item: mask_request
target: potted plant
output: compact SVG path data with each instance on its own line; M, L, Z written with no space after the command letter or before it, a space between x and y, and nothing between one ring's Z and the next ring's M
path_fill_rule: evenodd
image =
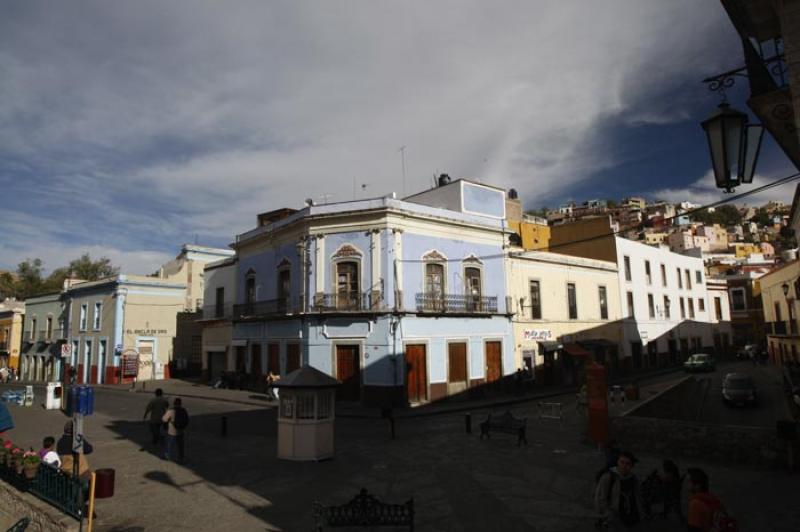
M23 472L25 477L29 480L35 479L37 475L38 469L41 463L41 460L38 454L32 448L23 454L22 461Z
M22 474L22 459L24 452L22 448L16 446L12 446L9 459L8 460L8 466L12 469L18 474Z

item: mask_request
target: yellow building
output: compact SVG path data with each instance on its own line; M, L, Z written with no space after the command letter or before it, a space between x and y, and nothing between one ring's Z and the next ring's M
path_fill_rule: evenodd
M668 238L669 234L665 232L653 232L649 233L644 233L644 240L647 245L659 245L664 243L667 238Z
M539 250L548 248L551 232L546 220L536 218L524 215L522 221L508 221L509 228L519 235L521 239L521 247L526 250Z
M0 367L4 367L13 368L18 371L19 369L19 361L22 342L25 306L24 302L13 300L15 299L8 299L0 304Z
M800 260L796 259L777 268L761 277L758 281L760 288L767 338L767 347L770 358L774 364L782 365L789 361L800 362L800 336L798 332L798 322L797 303L800 296Z
M738 258L744 258L748 257L753 254L758 254L762 253L761 247L757 244L747 243L734 243L733 246L735 250L735 256Z

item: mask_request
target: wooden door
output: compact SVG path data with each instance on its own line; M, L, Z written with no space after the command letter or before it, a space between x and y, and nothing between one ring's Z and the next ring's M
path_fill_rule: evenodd
M286 372L287 374L299 368L300 366L300 345L295 343L293 344L287 344L286 349L287 349L286 364Z
M355 345L336 345L336 378L342 382L337 392L337 397L339 400L352 401L358 401L360 398L360 387L361 383L360 372L360 365L359 346Z
M502 376L502 346L501 342L495 341L485 342L486 366L486 377L487 383L491 383L498 382Z
M418 402L427 400L427 378L426 347L423 343L414 345L407 345L405 350L406 370L407 392L409 402Z
M280 358L279 356L280 348L279 344L275 343L269 343L268 346L268 361L267 370L272 372L277 375L281 375L280 368Z
M251 347L251 378L255 380L261 380L263 375L262 371L261 356L261 348L260 344L253 344Z
M464 391L467 387L467 347L466 343L450 343L448 346L448 394L456 394Z

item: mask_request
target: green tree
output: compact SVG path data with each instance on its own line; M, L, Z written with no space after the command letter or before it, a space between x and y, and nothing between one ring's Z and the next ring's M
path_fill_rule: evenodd
M90 281L94 281L103 278L115 275L119 272L119 268L114 266L109 258L102 257L94 262L88 253L70 262L67 268L69 274L74 278ZM63 273L56 269L52 274Z
M764 207L757 209L756 214L750 220L751 222L755 222L758 226L762 227L766 226L771 225L771 218L769 214Z
M42 276L43 266L43 262L38 258L32 259L28 258L17 266L16 279L14 283L15 291L14 297L18 299L23 300L41 293L45 290L45 283Z

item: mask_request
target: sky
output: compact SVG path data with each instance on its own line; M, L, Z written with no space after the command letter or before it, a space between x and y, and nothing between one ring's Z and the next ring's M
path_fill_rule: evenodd
M108 257L128 273L149 273L178 252L182 242L225 247L240 233L254 227L257 213L284 207L301 208L306 197L320 203L417 192L431 187L433 175L444 173L518 191L527 208L554 207L566 201L641 195L651 199L713 201L723 197L713 186L706 140L698 123L712 113L720 99L699 81L710 75L741 66L743 52L720 3L714 0L500 1L261 1L139 0L135 2L0 0L0 269L14 269L24 258L40 257L49 271L84 253ZM771 140L766 139L754 186L793 173L793 167ZM750 198L754 205L776 198L791 203L792 185ZM731 104L745 110L746 92L731 92Z

